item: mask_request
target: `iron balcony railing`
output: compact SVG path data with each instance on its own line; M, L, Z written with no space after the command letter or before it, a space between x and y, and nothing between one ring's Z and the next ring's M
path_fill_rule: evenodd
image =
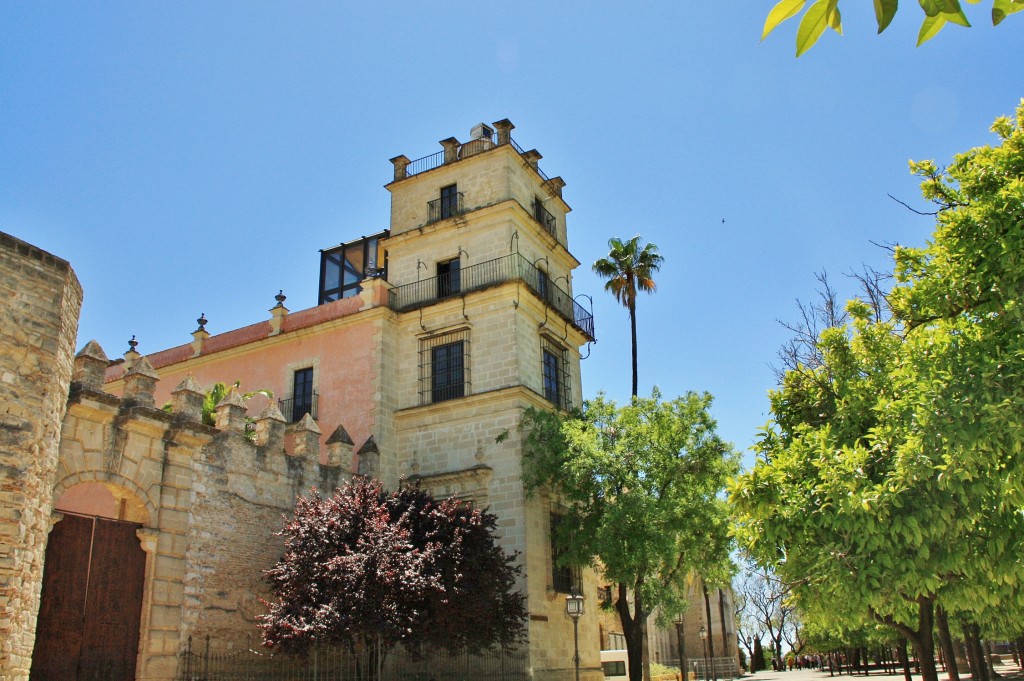
M534 217L551 236L556 237L556 227L555 218L543 205L539 200L534 200Z
M278 400L280 410L289 423L294 423L300 421L307 412L314 419L318 419L318 395L315 391L308 395L303 395L286 399L282 399Z
M438 168L445 164L445 153L444 150L412 161L406 166L405 177L409 177ZM479 153L484 150L481 138L468 141L460 146L460 153L456 154L456 158L463 158ZM510 137L510 144L520 155L524 155L526 151ZM534 167L539 176L546 182L550 179L539 167ZM497 133L490 137L491 148L498 145ZM471 150L472 153L461 153L461 149ZM485 142L488 138L482 138Z
M445 196L428 202L428 223L430 223L462 214L464 212L463 195L462 191L450 196Z
M406 311L432 304L442 299L498 285L508 281L520 280L535 294L544 301L559 315L572 324L590 340L595 340L593 314L578 303L563 289L547 278L547 274L536 267L521 254L514 253L485 262L461 268L457 282L449 276L434 277L396 287L389 292L389 306L396 311Z

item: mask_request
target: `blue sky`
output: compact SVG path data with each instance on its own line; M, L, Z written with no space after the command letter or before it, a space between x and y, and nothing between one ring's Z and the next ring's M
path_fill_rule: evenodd
M691 389L712 392L721 433L743 449L768 417L766 392L775 382L770 367L787 335L776 320L796 318L795 300L813 297L815 271L827 270L846 292L842 273L866 264L885 268L888 257L871 242L923 243L933 224L892 201L887 193L923 209L907 159L950 160L955 153L994 140L987 127L1024 97L1024 17L1011 17L995 29L988 22L989 1L966 7L974 29L950 26L923 48L913 47L922 12L908 0L886 33L876 36L870 1L843 0L845 37L829 32L807 55L795 60L793 21L759 44L761 26L773 2L563 2L322 3L216 2L0 3L0 228L71 261L86 290L78 347L95 337L113 358L137 335L144 353L187 342L201 312L215 334L265 318L279 288L293 311L316 304L319 249L388 226L390 157L417 158L439 150L438 139L466 139L473 124L510 118L519 144L542 152L541 168L566 180L571 249L583 264L574 277L575 292L593 295L598 341L583 364L584 391L627 400L630 388L628 319L588 268L607 251L608 237L640 235L658 245L665 259L656 294L638 302L641 393L657 384L668 398Z

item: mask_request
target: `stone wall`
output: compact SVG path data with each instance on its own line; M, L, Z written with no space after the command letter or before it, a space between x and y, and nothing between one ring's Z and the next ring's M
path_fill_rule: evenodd
M123 376L123 397L103 391L106 354L92 341L76 357L71 392L60 444L60 457L52 493L60 508L69 512L61 498L84 500L73 490L101 486L120 502L124 519L143 525L137 532L146 560L136 678L142 681L169 681L175 677L189 637L203 639L209 634L214 651L257 642L256 616L264 610L259 598L269 595L262 574L281 556L281 541L274 536L298 495L307 493L310 485L332 488L342 480L342 461L352 461L351 442L337 442L329 446L330 465L320 465L320 430L310 417L288 427L277 406L269 406L248 430L245 403L233 389L216 409L216 428L201 423L202 389L190 374L172 391L170 412L154 406L159 377L146 358L138 359Z
M60 427L72 374L72 360L83 291L68 262L6 234L0 234L0 418L0 681L17 681L28 678L41 585L44 554L51 513L50 491L57 462Z

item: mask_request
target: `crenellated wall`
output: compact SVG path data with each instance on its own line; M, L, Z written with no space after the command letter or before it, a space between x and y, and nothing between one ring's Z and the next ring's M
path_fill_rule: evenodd
M258 638L256 615L263 610L259 599L268 593L261 574L281 556L281 542L275 535L298 495L308 493L310 486L334 488L346 473L353 455L351 439L333 437L320 464L320 430L309 416L289 427L277 407L271 404L255 421L255 430L247 430L245 403L233 389L216 408L216 428L201 423L202 389L190 374L172 391L170 412L154 406L159 377L146 358L139 358L123 376L123 397L103 392L103 372L109 363L101 348L92 341L75 358L75 374L63 430L53 498L60 511L79 512L104 508L94 497L112 495L119 518L141 524L137 534L146 557L137 680L172 680L188 638L208 635L221 646L243 645ZM291 442L290 454L285 451L285 439Z
M7 234L0 233L0 438L0 681L20 681L28 678L34 639L45 548L51 513L50 489L57 462L59 432L72 371L72 359L83 291L69 263Z

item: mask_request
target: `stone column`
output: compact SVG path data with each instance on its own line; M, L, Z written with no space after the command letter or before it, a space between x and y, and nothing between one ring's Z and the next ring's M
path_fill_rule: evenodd
M215 406L216 427L221 430L240 432L244 433L246 422L246 407L244 401L234 386L223 399Z
M103 390L105 368L109 365L109 360L100 346L95 340L90 340L75 357L72 380L73 384L83 389L99 391Z
M458 151L460 144L458 140L454 137L451 137L439 142L444 149L444 164L452 163L458 159Z
M73 371L73 357L83 290L69 263L10 235L0 233L0 380L0 480L0 679L7 681L27 681L34 645L47 539L51 527L52 493L59 452L59 437Z
M202 408L204 397L204 393L191 371L172 392L172 410L175 415L185 420L197 422L202 422Z
M411 161L404 155L399 155L389 160L394 166L394 180L396 181L404 179L408 176L407 172L407 168Z
M124 376L124 392L123 396L125 403L136 406L154 407L154 397L155 389L159 376L147 359L142 356Z
M286 420L275 401L271 402L256 419L254 441L258 446L266 447L270 454L281 453L284 448L284 436L286 425Z
M339 425L325 443L327 448L326 465L331 466L351 466L353 442L343 425Z
M316 461L319 459L319 439L322 432L315 421L307 412L298 423L288 429L293 435L293 447L291 455Z
M507 118L493 123L494 126L497 132L497 144L500 145L509 144L511 140L510 131L516 127Z

